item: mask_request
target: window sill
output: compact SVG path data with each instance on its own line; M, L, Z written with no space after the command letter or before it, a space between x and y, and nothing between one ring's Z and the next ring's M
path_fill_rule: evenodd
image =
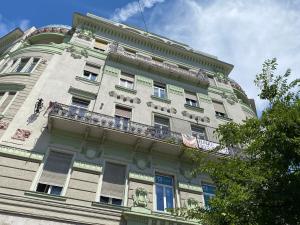
M151 98L158 101L164 102L168 104L172 103L171 102L171 100L166 98L156 97L158 96L151 95Z
M192 106L188 104L184 104L184 107L191 110L199 112L204 112L204 108L203 108L196 106Z
M91 205L95 207L101 207L113 209L120 210L124 210L122 211L126 210L129 210L130 208L128 207L116 205L111 204L107 204L98 202L92 202Z
M134 94L138 93L137 92L136 90L124 87L119 85L115 85L115 88L119 90L120 90Z
M216 115L216 118L219 119L228 121L232 121L232 119L226 116L227 117L221 116Z
M78 76L76 76L75 79L79 81L91 84L98 86L100 85L100 83L96 81L92 81L82 77Z
M46 199L54 200L58 201L65 202L67 198L62 196L53 195L42 193L37 192L33 191L25 191L24 194L25 195L33 197L36 197Z

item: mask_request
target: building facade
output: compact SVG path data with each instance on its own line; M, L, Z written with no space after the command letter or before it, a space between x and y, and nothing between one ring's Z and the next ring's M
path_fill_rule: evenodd
M182 148L183 144L205 151L217 146L218 140L213 131L220 125L231 121L242 123L245 119L256 116L254 101L250 100L240 86L228 76L233 66L211 55L197 51L184 44L122 24L113 22L90 14L85 15L74 13L72 27L61 25L51 25L37 29L33 27L25 32L17 28L0 39L0 172L0 225L21 224L99 224L112 225L123 224L134 225L138 224L169 225L198 224L194 221L187 221L183 218L174 216L167 212L167 208L205 206L216 190L212 180L204 174L194 178L191 174L193 166L186 154L187 148ZM227 148L220 152L220 156L232 154Z

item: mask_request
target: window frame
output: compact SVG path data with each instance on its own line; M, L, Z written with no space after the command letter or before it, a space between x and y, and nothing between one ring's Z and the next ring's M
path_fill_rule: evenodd
M127 89L134 90L135 88L135 77L137 77L133 74L122 71L121 72L119 76L119 86L120 86ZM132 81L128 79L130 78L126 79L128 77L131 76L133 81ZM122 84L122 80L123 81L125 85ZM131 88L130 86L131 84Z
M204 191L203 186L209 186L214 188L216 192L216 186L214 184L210 183L202 183L201 185L203 192L203 203L205 208L209 209L210 206L209 206L208 202L205 201L205 196L208 196L209 198L209 200L213 198L216 194L214 193L215 194L209 193Z
M207 135L206 127L205 126L197 125L199 124L195 125L197 124L190 124L191 130L191 135L202 140L208 140ZM194 136L194 133L198 133L199 135L199 132L195 131L193 131L193 127L198 128L202 129L200 128L202 128L204 132L204 139L199 138L198 134L197 136Z
M0 114L4 115L7 111L11 105L13 103L19 92L20 91L12 90L7 90L3 91L4 92L5 92L5 93L0 100L0 105L1 107L4 102L8 97L10 92L15 92L14 96L10 101L3 111L1 112L0 113ZM2 93L2 91L0 90L1 91Z
M154 80L153 87L153 96L157 97L158 98L164 99L168 99L167 89L167 85L163 83L155 82ZM164 92L164 97L162 97L162 89ZM156 95L155 89L159 90L157 92L158 94Z
M66 192L68 188L71 176L71 173L72 169L76 156L76 152L70 151L71 150L59 149L54 147L50 147L48 148L43 160L40 165L38 169L35 177L31 185L30 190L31 191L39 193L42 193L36 191L40 179L49 155L51 151L59 152L72 155L72 157L68 172L66 178L66 180L62 188L60 195L53 195L56 196L60 196L62 197L66 195ZM50 186L54 186L56 185L52 185Z

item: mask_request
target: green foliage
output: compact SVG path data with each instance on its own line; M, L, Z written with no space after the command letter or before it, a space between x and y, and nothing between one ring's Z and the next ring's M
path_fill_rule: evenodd
M211 155L193 151L195 161L198 167L194 173L206 173L213 179L217 188L216 196L210 202L210 210L199 208L184 212L189 217L199 219L202 224L213 225L293 225L300 224L300 110L299 87L300 80L296 80L289 83L290 69L282 76L274 76L277 65L276 59L265 61L261 73L256 76L255 84L261 88L260 98L268 100L270 104L268 108L263 111L261 118L253 118L246 121L242 125L231 122L220 126L217 130L221 146L232 147L239 149L239 153L231 157L217 158Z

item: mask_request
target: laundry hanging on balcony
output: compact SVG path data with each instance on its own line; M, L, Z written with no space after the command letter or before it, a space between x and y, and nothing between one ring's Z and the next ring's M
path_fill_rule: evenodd
M191 135L187 134L182 134L182 136L183 144L188 147L194 148L198 148L197 138Z

